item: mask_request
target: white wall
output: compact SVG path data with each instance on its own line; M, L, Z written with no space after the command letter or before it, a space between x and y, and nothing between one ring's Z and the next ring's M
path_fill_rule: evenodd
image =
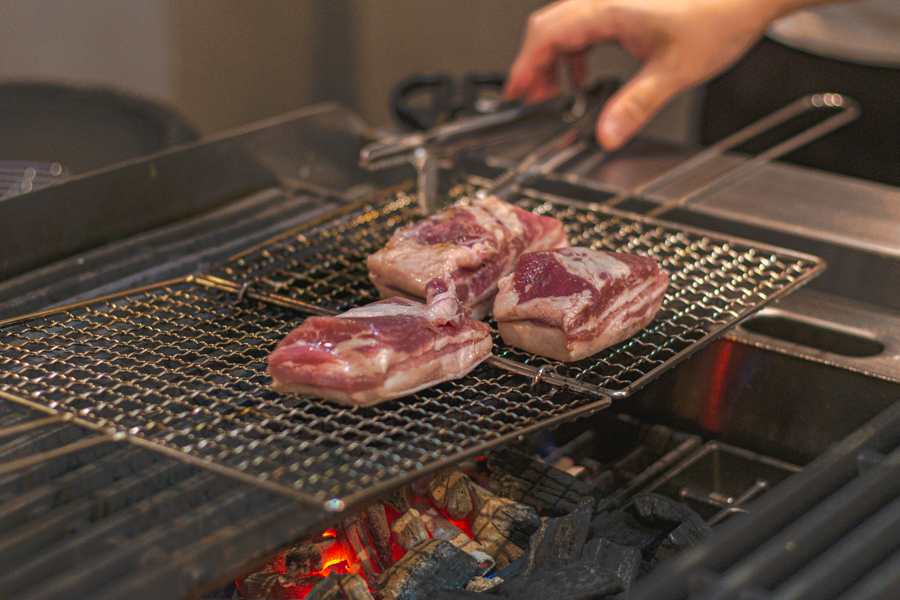
M167 0L0 0L0 80L31 80L67 83L78 85L111 87L168 103L178 103L179 59L175 40L173 1Z
M544 3L540 0L447 0L439 2L420 0L0 0L0 80L36 80L111 87L171 104L204 133L212 133L327 99L336 99L361 113L373 126L391 125L387 109L389 91L398 81L412 74L446 72L458 76L471 72L505 72L517 52L528 13ZM687 139L689 102L680 101L650 126L654 135L678 141ZM622 50L607 48L599 51L592 62L591 74L627 76L638 63Z

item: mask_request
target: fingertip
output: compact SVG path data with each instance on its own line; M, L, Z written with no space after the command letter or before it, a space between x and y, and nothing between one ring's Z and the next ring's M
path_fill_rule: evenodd
M597 122L596 133L597 139L600 145L607 151L613 151L618 149L623 145L626 138L623 132L623 128L621 123L608 115L604 114Z

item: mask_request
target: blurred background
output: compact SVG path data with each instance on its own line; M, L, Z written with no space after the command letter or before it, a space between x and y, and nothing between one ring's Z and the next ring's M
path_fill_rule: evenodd
M383 128L394 127L387 108L391 88L409 75L447 73L459 77L468 73L505 73L516 55L529 12L546 3L536 0L450 0L442 2L411 0L102 0L0 0L0 83L39 82L106 88L144 98L173 109L205 136L326 100L335 100L359 113L370 125ZM646 129L650 136L681 143L692 141L694 96L683 97L671 105ZM590 76L626 76L637 68L637 61L623 50L611 47L599 49L590 59Z

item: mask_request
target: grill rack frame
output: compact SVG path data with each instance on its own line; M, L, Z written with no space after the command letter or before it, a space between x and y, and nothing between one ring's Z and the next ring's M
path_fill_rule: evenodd
M0 397L52 415L58 415L73 423L103 433L109 441L125 440L236 479L287 495L319 509L336 512L361 506L366 502L429 471L458 462L533 431L550 427L560 422L607 408L611 403L611 397L631 394L639 385L630 386L625 390L606 390L598 386L554 373L546 364L539 367L496 356L478 368L504 371L521 394L530 395L538 385L549 384L550 393L538 395L539 400L556 406L555 411L541 411L536 418L520 419L520 423L503 428L464 447L459 445L450 452L438 453L423 464L415 464L354 491L323 494L323 489L309 491L295 488L297 481L282 481L270 471L241 467L197 452L196 448L177 448L156 438L118 427L107 419L96 419L89 410L84 414L43 402L41 396L0 384ZM207 274L199 277L188 277L9 320L0 323L0 331L24 323L139 295L156 293L174 286L189 286L226 295L229 300L220 304L240 309L249 300L260 300L260 306L277 307L314 314L333 314L332 311L274 294L261 293L246 282L238 284ZM774 300L819 273L825 264L815 257L695 229L653 220L616 210L559 198L556 202L577 210L590 210L702 236L712 237L795 258L811 263L803 275L722 327L698 340L666 361L666 367L673 366L763 305ZM402 192L402 188L388 190L374 197L339 210L263 243L235 258L250 255L273 241L286 239L352 213L379 199L383 200ZM442 394L450 387L478 376L476 371L460 383L450 382L437 387L435 393ZM655 368L655 373L646 374L639 381L642 386L663 371ZM373 409L349 409L358 413ZM421 395L432 393L425 391L416 396L413 405ZM0 359L4 347L0 336ZM339 413L348 409L334 409Z

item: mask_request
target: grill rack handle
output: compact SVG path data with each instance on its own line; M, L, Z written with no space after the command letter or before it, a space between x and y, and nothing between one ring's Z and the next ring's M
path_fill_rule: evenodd
M666 201L644 215L650 217L655 217L674 208L682 207L751 174L764 165L855 120L861 114L857 101L844 95L832 93L817 93L804 96L697 153L679 165L645 182L623 191L598 204L608 207L613 207L629 199L643 198L664 186L682 179L706 164L738 146L767 132L809 111L827 109L839 109L837 113L766 150L754 157L726 170L708 182L676 198Z

